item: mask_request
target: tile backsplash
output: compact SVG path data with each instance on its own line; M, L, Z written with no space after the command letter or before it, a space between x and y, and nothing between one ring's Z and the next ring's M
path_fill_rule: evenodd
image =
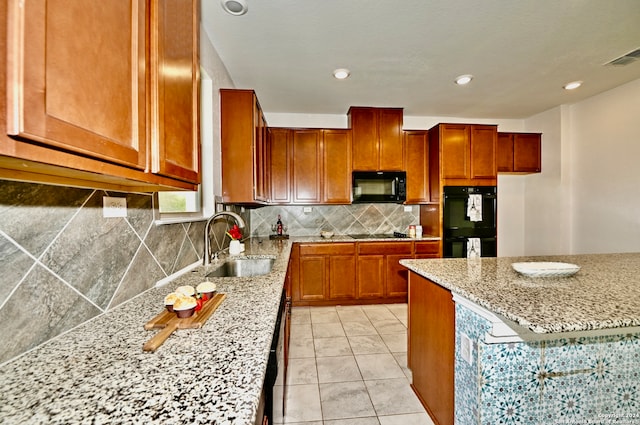
M279 214L287 229L287 233L293 236L318 236L321 230L327 230L334 231L336 235L359 234L388 234L396 231L406 233L409 225L420 224L420 206L410 206L410 211L405 211L405 205L386 203L379 204L362 204L327 206L270 206L251 210L251 236L267 236L272 233L271 226L275 224Z
M205 221L163 225L154 224L154 194L137 194L53 186L0 180L0 325L0 337L4 342L0 355L0 364L112 308L152 287L159 281L202 259ZM127 198L127 218L102 218L102 198L107 195ZM223 237L228 224L224 221L217 222L212 231L215 245L228 245L228 238Z
M153 223L157 214L154 194L116 192L7 181L0 180L0 325L0 337L4 342L0 352L1 364L94 317L107 311L152 287L159 281L201 260L204 246L204 221L159 225ZM314 236L324 229L332 230L338 234L406 232L409 224L419 224L419 207L415 206L408 211L398 204L360 204L332 206L269 206L243 212L249 231L244 236L268 236L280 213L288 234L295 236ZM104 218L102 214L103 196L125 197L127 201L127 218ZM212 231L213 247L220 249L229 245L224 233L232 222L216 221ZM231 206L233 211L240 212L240 207Z

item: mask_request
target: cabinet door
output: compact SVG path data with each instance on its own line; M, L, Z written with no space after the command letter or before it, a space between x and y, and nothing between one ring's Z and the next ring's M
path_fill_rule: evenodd
M500 132L497 137L496 159L498 172L513 172L514 138L513 133L506 133Z
M307 256L301 255L299 259L299 288L300 300L306 301L321 300L325 299L326 263L325 256Z
M356 295L356 268L354 255L333 255L328 257L329 265L329 299L355 299Z
M430 201L429 179L429 150L428 131L404 131L404 151L405 153L404 168L407 174L407 191L406 204L416 204L425 203Z
M470 148L470 130L468 125L443 124L440 127L440 138L442 179L469 179Z
M368 298L380 298L384 297L385 277L385 255L364 255L357 258L357 297L361 299Z
M269 197L268 172L268 157L267 128L266 122L256 96L255 100L256 104L254 108L254 112L255 132L253 149L254 173L254 198L258 201L268 201Z
M398 262L402 259L412 258L411 254L406 255L386 255L386 293L387 297L406 297L408 294L408 270Z
M454 392L455 308L451 292L424 278L414 273L409 273L409 324L408 331L409 347L408 356L409 366L413 375L413 386L436 423L444 425L454 425Z
M532 173L541 171L541 135L538 133L515 133L514 135L513 172L530 172Z
M321 134L320 130L308 130L293 130L292 147L292 162L293 166L292 187L292 203L320 203L322 200L321 185L321 169L322 165L321 146Z
M373 171L378 170L379 146L379 141L377 112L376 108L351 108L349 111L349 119L353 137L353 152L352 169L362 171Z
M256 109L258 105L254 91L248 90L220 89L221 148L222 192L224 203L251 203L255 201L254 181L255 177L254 170L254 145L258 123L255 121L260 114Z
M403 141L402 139L403 109L390 109L384 108L378 110L379 158L378 170L403 170Z
M270 201L274 203L286 203L290 202L290 186L291 164L290 158L291 130L284 128L269 128L269 135L270 163L269 168L271 197Z
M470 179L495 179L497 175L496 161L495 157L497 137L497 126L489 126L471 125L470 150L470 166Z
M330 204L349 204L351 201L351 153L352 151L351 130L323 130L323 203Z
M8 104L7 132L54 147L142 170L147 168L147 122L146 16L148 12L145 0L121 1L82 0L52 1L38 0L23 2L10 0L8 4L8 69L7 76ZM38 161L49 163L49 158L44 154Z
M152 83L152 127L158 130L151 133L152 160L151 165L152 172L194 183L200 183L199 92L199 13L198 0L163 0L151 3L152 11L152 82L155 78L157 86Z

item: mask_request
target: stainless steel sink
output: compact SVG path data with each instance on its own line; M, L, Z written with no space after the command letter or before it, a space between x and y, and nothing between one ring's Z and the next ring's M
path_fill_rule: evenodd
M206 275L206 277L248 277L264 275L270 272L276 259L270 258L246 258L244 259L238 259L228 260L219 267L213 270Z

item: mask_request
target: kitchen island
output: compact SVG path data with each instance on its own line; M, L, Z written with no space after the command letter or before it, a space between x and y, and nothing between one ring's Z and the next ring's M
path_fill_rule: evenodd
M276 258L272 270L266 275L249 278L209 278L226 298L201 329L178 329L154 352L143 352L142 347L157 331L145 331L142 326L164 309L164 296L180 285L196 285L205 280L206 272L220 265L224 259L207 267L199 266L161 287L151 289L0 367L0 424L73 424L77 423L202 424L229 424L248 425L254 423L262 391L269 351L286 274L292 242L252 239L247 244L245 255Z
M402 260L401 264L410 269L409 288L409 364L414 376L413 388L437 424L454 424L458 425L511 423L524 424L640 424L640 274L640 253L537 257L458 259ZM574 276L553 278L525 277L512 269L512 262L547 261L571 263L582 267ZM434 366L439 372L434 379Z

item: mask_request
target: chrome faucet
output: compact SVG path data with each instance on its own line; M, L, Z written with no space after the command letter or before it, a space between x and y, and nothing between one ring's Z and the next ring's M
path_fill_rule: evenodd
M236 213L229 211L220 211L209 218L205 226L204 245L203 265L208 266L211 262L211 243L209 235L211 223L217 218L223 215L229 216L235 219L239 228L245 228L245 223L241 216ZM217 257L218 252L216 252L215 255Z

